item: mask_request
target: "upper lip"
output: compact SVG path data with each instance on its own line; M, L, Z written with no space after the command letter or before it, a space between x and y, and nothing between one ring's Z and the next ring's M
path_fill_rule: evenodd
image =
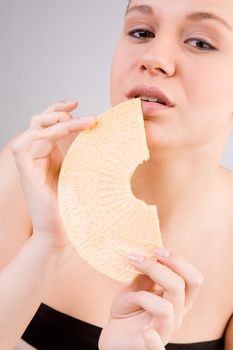
M144 85L139 85L130 90L129 93L127 95L128 98L133 98L141 96L151 97L153 98L157 98L159 99L169 107L174 107L174 104L162 91L155 87L148 87Z

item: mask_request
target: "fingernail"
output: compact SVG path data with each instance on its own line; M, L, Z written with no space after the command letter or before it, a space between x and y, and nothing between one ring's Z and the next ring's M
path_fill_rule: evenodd
M130 253L128 256L128 260L129 259L131 263L140 263L144 261L144 256L134 253Z
M165 258L169 257L170 253L170 252L167 248L161 247L157 247L154 251L154 252L157 256Z
M76 101L67 101L63 100L59 102L62 102L60 103L71 104L76 103Z

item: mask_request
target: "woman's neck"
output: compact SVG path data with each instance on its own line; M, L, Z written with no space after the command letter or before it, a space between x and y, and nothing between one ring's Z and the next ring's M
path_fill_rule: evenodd
M186 213L192 212L196 210L200 210L210 201L214 199L214 194L219 185L219 176L220 168L219 164L220 152L218 157L214 151L210 152L206 147L198 149L196 148L179 151L151 153L150 160L144 163L137 168L131 180L132 191L136 198L142 199L148 204L156 204L159 215L161 229L167 227L168 223L175 222Z

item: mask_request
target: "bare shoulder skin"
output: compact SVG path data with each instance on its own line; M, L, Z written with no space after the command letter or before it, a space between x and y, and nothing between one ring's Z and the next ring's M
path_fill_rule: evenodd
M0 264L1 268L9 262L14 257L31 234L31 226L30 217L26 205L20 183L18 173L11 150L11 145L15 139L14 137L3 149L0 154L0 165L1 169L0 176L0 221L1 225L0 242L1 251L0 254Z

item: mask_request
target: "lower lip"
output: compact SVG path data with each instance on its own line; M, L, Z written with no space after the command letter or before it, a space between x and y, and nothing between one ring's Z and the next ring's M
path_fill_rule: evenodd
M170 109L171 107L154 102L150 102L142 100L141 101L142 110L143 114L149 115L147 114L152 114L157 111L165 110L166 109Z

